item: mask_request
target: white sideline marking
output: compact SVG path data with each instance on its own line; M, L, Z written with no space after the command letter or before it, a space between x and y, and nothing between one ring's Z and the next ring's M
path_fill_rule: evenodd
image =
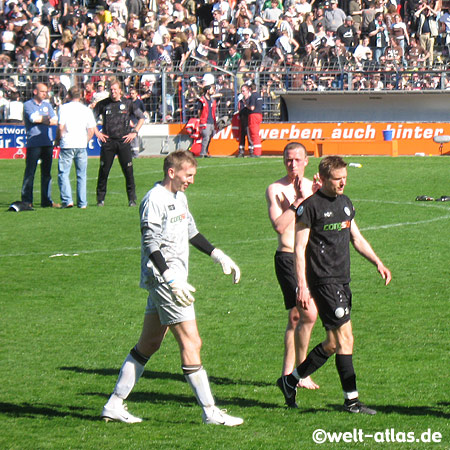
M421 221L407 222L403 222L383 225L364 227L360 228L361 231L372 231L398 227L420 225L447 219L450 219L450 214ZM128 251L136 251L140 250L140 247L120 247L122 248L106 249L84 250L78 250L71 254L88 254L117 252ZM38 252L35 253L0 254L0 258L13 257L39 256L41 255L50 257L59 256L63 255L60 253L53 255L48 255L48 252ZM234 241L232 245L252 244L260 242L275 241L277 236L272 235L271 237L256 239L251 239L238 241ZM362 199L358 199L353 202L369 202L399 204L403 205L408 204L420 206L422 202L404 202L387 201ZM423 202L426 203L428 207L437 207L440 205L428 204L432 202Z

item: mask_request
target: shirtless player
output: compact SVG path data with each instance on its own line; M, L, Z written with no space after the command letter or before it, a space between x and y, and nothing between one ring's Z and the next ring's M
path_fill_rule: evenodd
M282 178L271 184L266 191L269 217L273 227L278 234L278 245L275 257L275 270L284 298L285 306L289 313L284 342L285 346L282 375L290 374L295 366L304 360L308 352L308 347L312 330L317 317L317 312L314 302L307 311L296 306L296 289L297 283L295 273L294 258L295 220L296 210L302 202L320 188L318 173L314 178L314 182L304 177L304 170L308 163L307 151L301 143L293 142L286 145L283 154L287 174ZM320 387L309 378L302 379L300 387L310 389L316 389Z

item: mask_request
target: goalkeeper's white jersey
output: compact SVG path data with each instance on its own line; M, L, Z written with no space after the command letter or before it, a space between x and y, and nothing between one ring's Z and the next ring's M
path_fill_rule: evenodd
M149 258L150 254L158 250L160 251L170 269L174 270L181 279L187 280L188 272L189 246L189 240L198 233L195 222L189 210L186 195L180 191L175 194L165 188L158 182L145 196L140 205L141 247L141 270L140 287L147 289L163 282L161 275Z

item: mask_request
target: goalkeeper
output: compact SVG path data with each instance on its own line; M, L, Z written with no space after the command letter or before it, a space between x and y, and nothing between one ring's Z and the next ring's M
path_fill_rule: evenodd
M200 356L201 342L197 326L193 302L195 289L187 282L188 274L189 243L221 265L225 274L232 274L234 283L239 283L240 271L237 265L219 249L214 247L198 230L189 209L184 191L193 183L197 168L197 163L191 152L178 151L168 154L164 161L164 180L156 184L145 196L140 205L141 249L141 286L149 291L142 332L138 342L131 350L123 364L114 391L102 410L102 417L106 420L114 420L129 423L142 422L141 418L134 416L128 412L123 402L128 396L142 374L149 359L159 348L168 330L172 332L179 346L183 373L203 411L202 418L204 423L229 426L236 426L244 423L241 418L231 416L217 408L211 391L207 374L202 365Z

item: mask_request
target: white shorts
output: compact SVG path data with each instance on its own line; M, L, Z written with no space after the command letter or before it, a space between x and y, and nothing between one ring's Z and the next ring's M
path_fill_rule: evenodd
M158 285L148 290L149 294L146 307L145 314L158 314L160 321L162 325L170 325L196 319L194 305L192 304L186 307L175 302L166 284L158 284Z

